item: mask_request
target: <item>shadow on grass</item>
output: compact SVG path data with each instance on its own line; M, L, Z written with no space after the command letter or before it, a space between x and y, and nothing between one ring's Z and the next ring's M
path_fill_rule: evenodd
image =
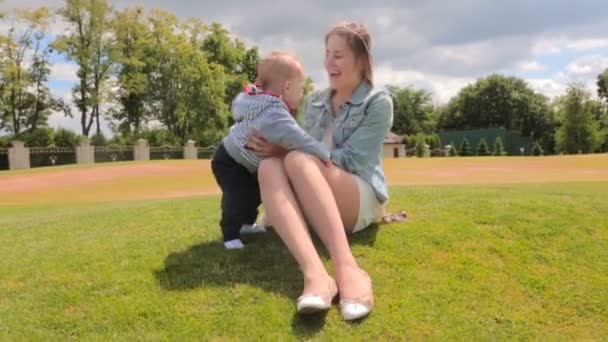
M185 250L171 253L165 259L163 269L156 271L155 275L160 287L167 291L184 291L202 287L231 287L237 284L244 284L260 288L265 291L272 292L295 299L301 294L302 276L297 264L276 233L272 230L268 233L243 237L246 248L236 251L225 251L221 240L204 242L191 246ZM304 337L312 337L324 327L326 314L300 316L295 313L292 322L292 327L295 334ZM366 245L373 246L379 228L375 225L363 231L349 236L350 245ZM323 258L327 259L328 255L319 240L315 239L315 245Z

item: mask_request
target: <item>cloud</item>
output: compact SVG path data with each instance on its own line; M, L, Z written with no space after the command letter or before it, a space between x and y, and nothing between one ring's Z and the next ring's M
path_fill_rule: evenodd
M50 78L55 81L69 81L74 82L78 80L77 72L78 68L75 64L71 63L55 63L51 65L51 74Z
M147 9L160 8L174 13L183 19L192 17L199 18L205 22L219 21L248 43L258 45L263 53L276 49L289 49L301 56L306 69L318 86L327 84L323 64L323 40L325 32L335 23L343 19L359 21L367 26L373 37L373 50L378 68L376 74L379 82L416 85L434 91L434 100L445 102L462 85L494 72L527 76L533 74L530 83L549 96L554 96L571 78L592 84L597 72L605 65L601 56L608 47L608 16L608 0L580 0L575 5L569 0L516 0L504 2L481 0L466 0L455 2L411 0L407 1L381 0L374 2L359 0L337 0L333 1L313 0L306 2L259 0L255 2L239 0L225 2L184 0L169 2L161 0L111 1L117 9L140 4ZM64 3L60 0L5 0L3 8L46 5L57 9ZM66 64L54 67L53 78L73 80L73 69ZM51 29L60 34L66 27L57 19Z
M545 69L544 65L535 60L531 60L522 62L518 65L518 69L525 72L530 72L541 71Z
M570 42L567 46L570 49L578 50L582 51L593 50L599 48L608 47L608 39L584 39Z
M527 81L533 89L549 97L550 98L554 98L560 96L564 94L567 87L567 85L559 82L553 79L528 79Z

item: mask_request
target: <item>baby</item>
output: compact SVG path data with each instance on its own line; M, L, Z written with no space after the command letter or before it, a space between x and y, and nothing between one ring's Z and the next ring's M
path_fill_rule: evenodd
M269 142L283 147L288 150L301 150L317 156L324 162L330 161L330 151L326 146L309 135L299 127L293 116L297 107L303 96L305 81L305 75L302 64L296 57L284 52L273 52L258 65L258 78L256 83L245 87L245 91L236 96L232 104L232 115L235 122L227 135L218 146L211 163L214 176L222 191L221 207L222 211L220 224L226 249L240 249L244 247L240 238L241 230L254 228L261 200L257 174L257 169L262 158L246 147L248 133L253 129L258 130Z

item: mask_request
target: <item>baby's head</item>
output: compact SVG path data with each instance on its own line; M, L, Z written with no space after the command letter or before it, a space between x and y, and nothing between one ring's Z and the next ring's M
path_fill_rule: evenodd
M303 67L298 58L286 52L273 52L262 60L258 66L257 73L257 83L266 91L280 95L292 110L296 108L303 96L305 81L305 75Z

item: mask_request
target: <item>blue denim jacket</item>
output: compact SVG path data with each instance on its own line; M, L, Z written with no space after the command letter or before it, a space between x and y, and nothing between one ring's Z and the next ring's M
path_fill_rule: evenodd
M335 147L331 153L331 160L341 168L360 177L371 185L380 203L385 203L388 199L388 192L382 164L382 157L383 141L393 124L393 103L389 92L382 88L376 88L364 81L355 90L349 101L341 106L336 116L337 121L333 134L333 143ZM316 139L321 141L326 130L331 124L333 119L331 105L331 90L327 89L309 95L305 103L303 123L303 129Z

